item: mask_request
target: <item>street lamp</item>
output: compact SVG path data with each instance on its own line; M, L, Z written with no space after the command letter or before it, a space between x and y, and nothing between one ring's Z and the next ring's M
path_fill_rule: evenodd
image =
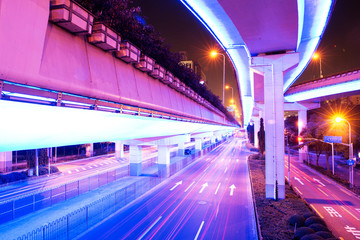
M352 160L353 158L353 146L351 142L351 126L348 120L345 119L340 117L336 117L335 120L335 122L340 123L338 122L344 121L348 124L349 128L349 159ZM351 174L349 170L350 176L350 180L349 178L350 186L351 188L353 185L353 167L351 167Z
M313 56L314 61L315 60L319 59L320 74L320 78L323 78L322 69L321 58L319 54L317 53L316 52Z
M225 89L227 89L231 88L232 92L232 97L230 102L231 102L233 110L233 115L235 118L235 114L234 107L235 109L234 103L233 88L234 87L230 87L228 84L227 86L226 84Z
M214 58L218 55L222 55L223 57L223 103L225 106L225 55L221 53L216 52L218 51L212 50L214 51L211 51L210 55L213 59Z

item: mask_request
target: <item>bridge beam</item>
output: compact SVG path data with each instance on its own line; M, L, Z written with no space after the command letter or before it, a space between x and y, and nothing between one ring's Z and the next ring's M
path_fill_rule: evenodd
M298 53L291 53L289 54L263 55L252 58L252 63L251 67L263 74L264 78L264 105L265 127L266 131L265 138L266 143L265 146L265 171L266 193L266 198L279 199L285 199L285 186L284 163L284 108L283 85L283 80L284 72L296 65L299 61L299 57Z

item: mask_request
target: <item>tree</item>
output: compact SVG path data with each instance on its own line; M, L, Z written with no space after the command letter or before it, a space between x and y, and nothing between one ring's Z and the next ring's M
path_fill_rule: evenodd
M297 123L298 121L298 117L294 115L287 117L284 122L285 128L285 135L289 136L288 137L289 145L297 145L298 127Z
M258 133L256 134L258 134L259 148L259 153L262 155L260 156L264 156L265 152L265 134L263 118L260 118L260 129Z

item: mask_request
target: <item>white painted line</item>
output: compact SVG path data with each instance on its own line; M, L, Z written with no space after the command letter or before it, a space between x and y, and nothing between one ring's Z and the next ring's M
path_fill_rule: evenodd
M98 167L97 165L93 165L93 166Z
M225 174L227 171L227 166L224 172Z
M75 170L76 172L80 172L80 170L76 169Z
M103 164L101 163L98 164L101 166L103 166Z
M110 163L106 162L105 161L105 165L108 165Z
M233 196L234 189L236 188L234 184L230 186L230 196Z
M202 172L204 172L211 166L209 166Z
M217 195L218 190L221 184L222 183L219 183L215 192L215 195Z
M195 182L191 182L193 183L187 187L189 188L185 188L187 189L183 192L187 192L188 190Z
M73 172L69 171L67 172L70 174Z
M140 240L151 230L162 217L161 215L146 231L136 240Z
M201 190L200 189L199 193L202 193L204 189L208 186L208 183L204 183L206 184L203 184Z
M86 170L87 169L83 167L82 170Z
M315 178L313 178L314 180L315 181L319 183L320 185L325 186L321 181Z
M90 165L88 168L92 169L92 167Z
M304 184L299 178L295 177L293 178L300 183L301 185L305 185Z
M197 240L202 228L204 224L204 221L202 221L202 222L195 237L194 240Z
M236 162L239 162L239 159L236 159Z
M180 181L176 183L170 190L171 191L173 191L177 186L182 184L182 181Z

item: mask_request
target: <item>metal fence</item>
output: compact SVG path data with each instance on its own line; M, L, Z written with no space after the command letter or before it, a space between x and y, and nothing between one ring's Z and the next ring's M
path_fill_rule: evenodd
M44 225L16 239L20 240L50 240L72 239L79 235L96 224L117 211L143 194L158 184L163 180L160 178L143 178L129 185L125 188L121 189L98 200L75 211L50 223Z
M6 201L0 203L0 224L4 223L25 215L53 205L60 202L71 198L92 190L129 175L129 171L128 167L125 167L101 173L85 178L61 185L48 189L22 196L21 197Z

